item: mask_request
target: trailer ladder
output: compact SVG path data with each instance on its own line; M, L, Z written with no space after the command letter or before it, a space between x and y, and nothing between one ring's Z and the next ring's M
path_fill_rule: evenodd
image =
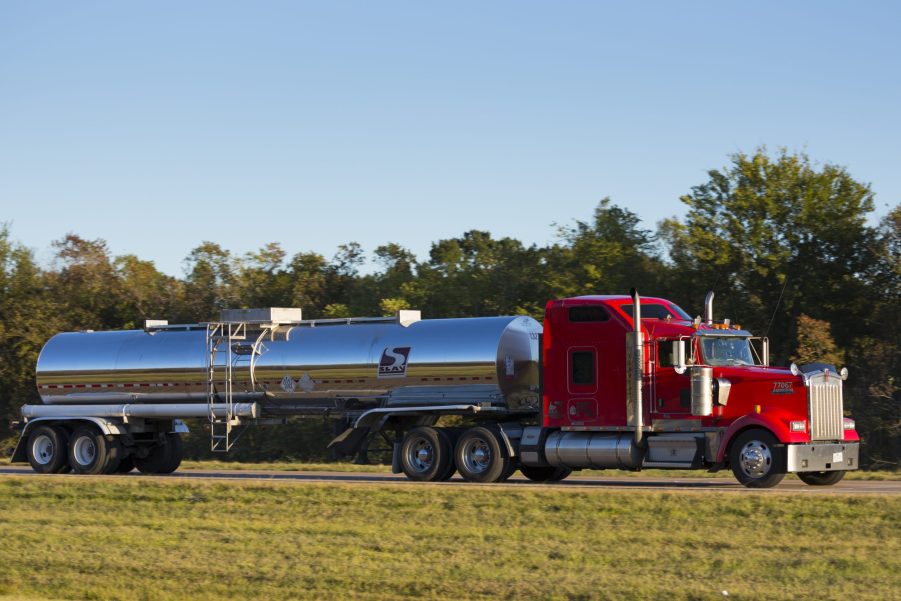
M228 452L243 433L246 426L235 411L234 374L235 363L244 355L235 352L235 343L247 339L247 324L234 322L216 322L206 324L206 344L208 364L207 393L208 417L210 425L211 445L211 452ZM258 349L256 343L251 351L251 362ZM220 409L214 409L214 405L218 405Z

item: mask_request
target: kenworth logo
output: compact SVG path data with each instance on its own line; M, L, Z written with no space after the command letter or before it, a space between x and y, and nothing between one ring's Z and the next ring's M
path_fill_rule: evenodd
M411 347L390 347L384 349L378 367L378 378L405 377Z
M774 386L771 394L793 394L793 382L774 382Z

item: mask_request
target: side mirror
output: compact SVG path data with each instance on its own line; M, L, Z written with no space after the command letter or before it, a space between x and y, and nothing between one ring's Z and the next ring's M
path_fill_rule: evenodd
M672 352L674 369L677 374L684 374L687 368L686 361L686 347L685 340L677 340L673 342Z

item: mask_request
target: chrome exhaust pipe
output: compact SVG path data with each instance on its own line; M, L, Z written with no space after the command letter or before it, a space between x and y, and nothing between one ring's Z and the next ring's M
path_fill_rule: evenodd
M709 325L713 323L713 307L714 291L711 290L706 293L704 304L704 317L703 321Z
M632 362L630 374L632 380L630 384L631 397L630 401L633 409L636 445L641 443L643 434L642 430L643 424L642 403L643 369L643 340L641 328L641 301L637 291L634 287L630 292L633 304L633 335Z

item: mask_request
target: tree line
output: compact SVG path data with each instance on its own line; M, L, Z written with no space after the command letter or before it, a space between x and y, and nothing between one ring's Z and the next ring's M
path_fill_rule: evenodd
M705 291L715 289L717 318L730 317L755 333L770 336L773 364L826 360L850 368L844 400L864 438L862 462L872 468L897 467L901 449L901 342L901 203L877 224L868 223L874 210L874 191L838 165L815 163L807 155L759 149L751 154L735 153L724 168L709 170L707 179L680 198L686 212L648 229L630 209L601 199L590 218L558 226L555 242L541 247L476 229L432 244L428 257L419 258L397 243L387 243L372 250L376 269L364 274L365 252L357 242L342 244L331 259L310 251L289 256L277 241L242 256L211 242L203 242L186 257L183 278L163 274L151 262L132 255L112 256L104 240L87 240L72 233L53 243L55 257L49 266L39 265L30 249L15 241L8 226L0 228L0 414L15 420L20 405L39 401L34 386L34 364L44 342L55 333L66 330L140 328L144 319L166 318L175 323L214 320L222 308L282 306L302 307L306 318L393 314L397 309L416 308L432 318L526 313L540 320L547 299L586 294L623 293L636 286L643 294L670 298L693 314L699 314ZM305 424L267 434L262 445L246 444L237 456L249 459L320 458L323 453L321 426Z

